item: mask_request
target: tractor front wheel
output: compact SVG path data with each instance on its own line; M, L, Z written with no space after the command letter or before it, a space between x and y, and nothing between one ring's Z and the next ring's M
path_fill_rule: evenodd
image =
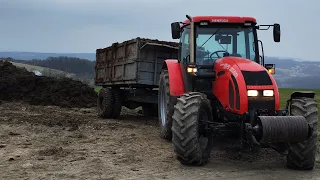
M291 103L290 110L290 115L295 116L304 116L309 124L311 125L311 129L310 136L307 140L299 143L290 144L287 157L287 166L293 169L308 170L312 170L315 165L317 146L317 137L318 117L318 113L317 102L312 98L301 98L297 99L293 99Z
M173 137L172 139L174 150L180 163L188 165L203 165L208 161L212 147L213 143L213 134L207 131L207 124L213 120L211 106L209 101L204 94L196 92L191 92L183 95L177 99L173 116L173 128L172 126Z

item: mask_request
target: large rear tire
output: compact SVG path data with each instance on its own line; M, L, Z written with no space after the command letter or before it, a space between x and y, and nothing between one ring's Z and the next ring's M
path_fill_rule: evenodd
M158 98L158 112L160 131L160 137L167 140L171 141L172 137L172 129L171 131L172 123L172 117L174 110L174 106L176 103L176 97L170 95L170 91L169 80L168 70L163 70L160 75L159 85Z
M314 99L310 98L301 98L299 99L293 99L290 108L290 114L294 116L304 116L309 124L311 125L311 136L305 141L298 143L290 144L287 157L287 167L289 168L303 170L312 170L315 165L317 146L317 138L318 116L318 110L317 103Z
M204 94L195 92L190 92L192 93L187 93L178 98L175 107L173 118L173 125L172 129L173 133L173 137L172 139L174 150L180 163L188 165L202 165L208 162L213 143L213 135L205 131L205 126L209 120L211 122L213 121L212 112L211 106L209 101Z
M109 88L104 88L102 89L101 89L98 95L97 103L97 107L98 115L99 116L103 118L111 118L113 109L113 97L112 90Z

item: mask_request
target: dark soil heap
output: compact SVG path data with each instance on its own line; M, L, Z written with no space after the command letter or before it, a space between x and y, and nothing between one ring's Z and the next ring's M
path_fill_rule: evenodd
M18 68L9 62L5 61L0 61L0 101L21 101L26 102L32 105L53 105L63 107L92 107L96 106L96 101L97 95L93 88L79 81L72 80L67 78L55 78L51 77L37 76L31 72L21 68Z

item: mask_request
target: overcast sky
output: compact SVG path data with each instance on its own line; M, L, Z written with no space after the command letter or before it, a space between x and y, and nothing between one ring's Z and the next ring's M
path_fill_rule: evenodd
M304 1L292 0L198 0L0 0L0 51L21 51L70 53L77 52L95 52L95 49L108 46L114 42L118 42L137 37L155 38L161 40L171 40L170 23L174 21L183 21L186 14L193 15L217 15L252 16L256 18L259 24L266 24L281 23L281 43L273 43L272 30L259 32L260 38L264 44L265 55L297 58L320 61L319 55L320 41L319 33L320 27L319 19L320 15L320 0L308 0Z

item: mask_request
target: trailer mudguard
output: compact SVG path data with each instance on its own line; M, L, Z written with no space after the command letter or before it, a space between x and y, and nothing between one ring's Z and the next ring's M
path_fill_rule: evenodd
M182 95L185 91L184 86L184 84L180 67L178 60L170 59L166 60L163 66L163 69L167 69L168 71L169 76L169 80L170 94L173 96L178 96Z

